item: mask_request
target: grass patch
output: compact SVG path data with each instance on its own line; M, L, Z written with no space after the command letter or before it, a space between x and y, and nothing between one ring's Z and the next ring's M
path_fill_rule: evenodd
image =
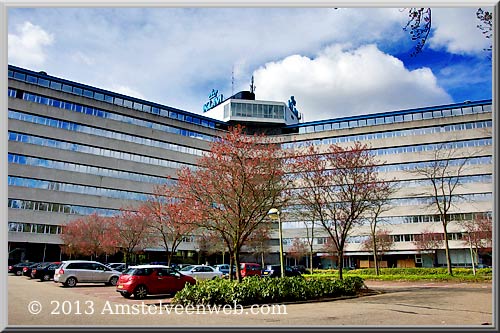
M447 268L382 268L379 275L377 276L374 269L366 269L346 270L343 272L344 277L355 276L362 278L363 280L404 281L417 281L421 280L430 281L445 281L468 282L488 282L492 280L492 268L478 269L476 271L476 275L474 275L472 269L464 268L453 268L453 276L447 275ZM305 275L306 278L313 277L338 277L338 270L328 269L330 270L317 270L311 275Z

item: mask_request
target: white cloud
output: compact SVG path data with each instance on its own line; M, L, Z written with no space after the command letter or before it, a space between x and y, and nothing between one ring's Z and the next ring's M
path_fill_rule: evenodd
M43 65L46 59L48 53L46 47L52 44L54 40L54 36L52 34L48 33L38 26L26 21L24 24L17 26L15 33L8 33L8 52L9 62L21 66L36 66Z
M436 77L429 68L420 68L412 71L406 69L401 61L380 51L375 45L363 46L350 51L344 46L337 45L326 48L314 59L298 55L289 56L280 61L268 63L254 72L257 88L256 95L257 99L287 101L292 94L297 101L297 107L304 115L304 121L310 121L352 115L386 111L452 102L451 98L437 83Z
M436 8L432 10L432 19L433 31L432 36L429 40L429 46L434 49L440 49L444 48L447 52L458 54L472 54L481 52L491 44L491 40L484 37L480 29L476 27L480 22L476 16L477 7L470 8L462 8L452 9L446 8Z

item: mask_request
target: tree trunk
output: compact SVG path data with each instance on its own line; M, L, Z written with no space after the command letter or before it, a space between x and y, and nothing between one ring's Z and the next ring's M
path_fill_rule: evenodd
M448 273L450 276L453 275L451 263L451 258L449 249L448 238L448 234L445 226L444 229L444 235L445 249L446 255L447 267Z
M172 256L172 252L169 252L167 249L167 266L170 266L171 264Z
M240 249L236 249L234 252L234 257L235 267L236 277L238 282L241 283L242 281L241 273L240 268L239 250Z
M337 260L339 272L339 279L342 280L343 278L343 251L338 251L338 256Z
M232 252L233 251L228 251L229 255L229 278L231 282L233 279L233 275L234 259L233 261L234 256Z
M309 261L310 267L310 273L313 274L313 252L311 248L310 257L310 263Z
M376 240L374 235L372 233L372 239L373 239L372 243L373 249L373 255L374 259L375 273L377 277L379 274L378 260L377 255Z

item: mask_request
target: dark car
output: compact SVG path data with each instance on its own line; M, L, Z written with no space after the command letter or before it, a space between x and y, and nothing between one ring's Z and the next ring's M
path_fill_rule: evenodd
M159 265L141 265L137 266L132 266L125 270L120 277L116 286L116 291L120 293L123 297L128 298L133 294L135 299L144 299L147 295L166 294L172 294L183 289L186 284L196 284L196 280L192 277L184 275L173 269L167 266Z
M22 275L25 276L31 277L31 273L32 269L40 265L46 264L48 263L42 262L36 262L38 263L34 263L31 265L23 267L22 271Z
M281 266L279 265L266 265L264 271L263 269L261 277L281 277ZM298 276L302 276L301 275L300 271L294 270L292 267L288 266L284 266L285 270L284 272L286 277Z
M46 265L40 265L32 269L31 274L31 278L34 279L39 279L42 281L48 281L52 279L53 279L54 275L56 269L60 267L61 263L59 262L52 262L54 263L49 263Z
M303 265L296 265L291 267L293 270L298 271L302 274L310 274L309 270Z
M107 263L109 264L105 264L112 269L117 271L122 272L126 269L126 264L124 263Z
M23 268L35 264L34 262L23 262L13 265L9 265L8 268L8 273L12 273L18 276L21 276L23 272Z

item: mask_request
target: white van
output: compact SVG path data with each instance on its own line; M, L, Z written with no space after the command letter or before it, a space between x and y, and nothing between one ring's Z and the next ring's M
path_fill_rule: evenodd
M65 287L75 287L77 283L106 283L104 284L115 286L121 274L121 272L114 270L107 266L96 261L74 260L69 260L67 261L63 261L60 267L55 271L54 278L54 282L62 283Z

